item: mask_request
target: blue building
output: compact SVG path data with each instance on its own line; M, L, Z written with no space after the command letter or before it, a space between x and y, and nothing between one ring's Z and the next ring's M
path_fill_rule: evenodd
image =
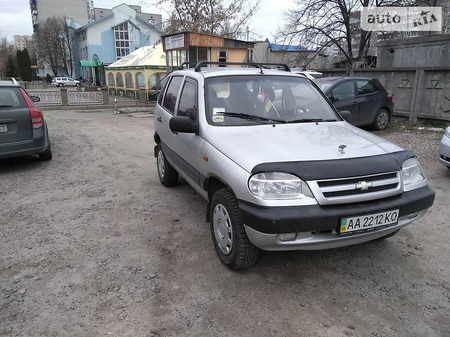
M161 15L151 15L151 20L148 13L141 13L139 6L131 6L122 4L112 8L109 14L83 26L75 30L74 40L73 44L74 58L77 62L76 77L81 77L89 84L93 84L102 85L106 84L105 75L105 67L111 64L141 47L154 45L159 40L162 33L161 22L155 22L155 17L161 18Z

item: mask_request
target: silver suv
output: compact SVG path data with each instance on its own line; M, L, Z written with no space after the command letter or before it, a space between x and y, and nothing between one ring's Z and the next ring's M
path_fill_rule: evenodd
M427 186L427 179L414 154L372 134L351 125L340 116L349 117L347 112L338 113L331 103L310 80L291 73L287 65L277 65L277 69L268 69L274 65L202 62L193 69L181 69L169 75L158 99L155 114L155 154L160 182L167 187L177 184L180 175L208 201L207 215L216 252L223 263L231 269L247 268L256 261L259 249L272 251L287 250L314 250L340 247L392 236L402 228L423 216L434 201L434 192Z

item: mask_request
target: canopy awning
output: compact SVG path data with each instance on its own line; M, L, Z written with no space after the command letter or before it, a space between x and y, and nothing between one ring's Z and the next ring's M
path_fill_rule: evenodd
M97 62L89 60L80 60L79 63L80 66L83 67L98 67L99 65L98 66Z

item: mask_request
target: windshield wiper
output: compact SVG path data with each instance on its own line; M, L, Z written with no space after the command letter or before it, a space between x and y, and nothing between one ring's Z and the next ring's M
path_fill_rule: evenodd
M242 113L232 112L221 112L221 114L225 116L239 118L247 120L260 121L267 122L286 123L286 121L268 118L260 116Z
M303 118L305 119L301 119L286 121L286 123L305 123L322 122L326 122L337 121L334 119L326 119L328 120L322 119L313 119Z
M317 119L305 118L303 119L299 119L287 121L287 123L304 123L317 122L321 122L325 120L323 119Z

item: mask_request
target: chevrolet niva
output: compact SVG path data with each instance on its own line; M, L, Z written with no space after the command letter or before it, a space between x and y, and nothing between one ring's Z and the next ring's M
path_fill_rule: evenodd
M346 121L351 115L347 112L338 112L315 84L305 77L290 72L288 65L200 62L193 68L185 67L170 74L158 98L155 113L155 153L159 178L164 187L176 185L180 175L208 201L206 219L210 223L213 243L220 260L230 269L243 269L255 263L260 249L269 251L326 249L346 246L392 236L405 226L422 217L434 201L434 193L428 186L426 177L414 154L373 134L353 126Z

